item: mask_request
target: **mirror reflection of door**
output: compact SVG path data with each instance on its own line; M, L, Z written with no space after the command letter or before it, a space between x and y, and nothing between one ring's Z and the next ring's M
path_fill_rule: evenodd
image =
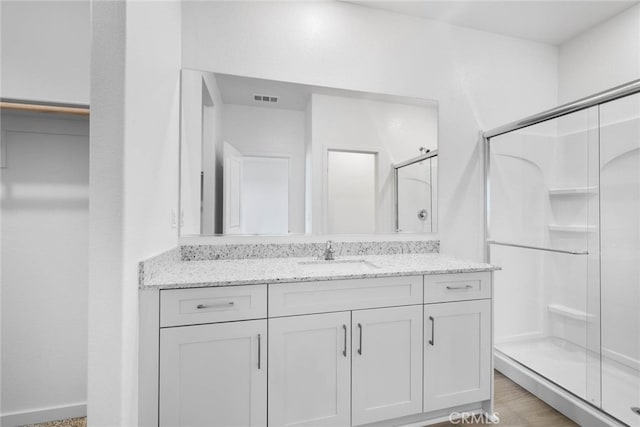
M327 165L327 232L332 234L363 233L374 233L376 229L376 213L377 153L363 152L328 150Z
M241 223L241 216L242 178L242 154L229 143L224 142L223 154L224 158L223 175L224 186L223 197L223 213L224 230L225 234L242 234Z
M241 221L243 234L273 234L280 235L288 233L289 189L289 159L274 157L262 157L244 156L243 161L242 176Z
M201 194L201 217L200 232L207 235L215 233L215 216L214 212L215 206L215 115L214 104L204 80L202 83L202 112L201 125L202 155Z
M224 230L226 234L287 234L289 219L289 159L285 157L244 156L230 144L225 142L224 149Z

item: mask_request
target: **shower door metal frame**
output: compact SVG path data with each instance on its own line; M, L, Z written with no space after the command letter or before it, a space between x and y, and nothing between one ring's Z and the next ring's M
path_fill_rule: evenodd
M596 106L628 96L640 93L640 78L632 81L578 100L557 107L492 129L481 133L484 157L484 204L485 228L484 232L485 248L485 262L490 262L489 248L491 244L542 250L551 252L568 253L575 255L588 255L588 251L570 251L548 248L534 247L507 242L501 242L490 240L491 221L490 214L490 199L491 193L490 170L490 144L492 138L537 124Z

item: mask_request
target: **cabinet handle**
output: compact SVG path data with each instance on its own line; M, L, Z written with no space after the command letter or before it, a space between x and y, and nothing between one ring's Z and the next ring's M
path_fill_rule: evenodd
M343 356L346 357L347 357L347 327L344 323L343 325L344 335L344 341Z
M447 285L446 288L446 289L450 290L454 290L471 289L472 287L473 286L466 284L468 285L460 286L451 286Z
M213 304L207 304L209 305L203 304L198 304L195 309L215 308L220 308L234 306L236 302L230 301L232 302Z
M359 355L362 355L362 342L363 328L361 324L359 322L357 325L359 329L360 334L359 335L359 347L358 351L357 351Z
M435 338L434 330L435 328L435 319L431 316L429 316L429 320L431 321L431 339L427 342L432 346L434 346Z
M258 334L258 370L262 369L261 368L261 334Z

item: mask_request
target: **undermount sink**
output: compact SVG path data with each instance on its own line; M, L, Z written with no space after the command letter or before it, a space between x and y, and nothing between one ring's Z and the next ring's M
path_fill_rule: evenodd
M349 259L347 260L324 260L300 261L298 264L305 267L305 268L317 270L343 270L366 269L377 269L381 267L363 259Z

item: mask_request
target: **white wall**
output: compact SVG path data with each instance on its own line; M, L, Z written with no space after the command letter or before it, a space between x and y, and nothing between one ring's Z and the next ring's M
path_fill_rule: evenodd
M87 316L89 189L89 118L64 119L59 116L15 114L2 111L1 143L6 150L6 168L0 169L2 188L2 220L0 233L2 250L2 354L2 376L1 424L8 427L86 414Z
M639 4L588 30L563 44L559 47L558 90L558 96L559 104L567 103L603 90L640 78L640 4Z
M88 421L91 426L138 426L138 262L177 245L177 230L170 227L170 213L177 205L179 88L181 15L180 4L175 2L124 2L96 1L92 3L91 130L90 195L89 308Z
M244 155L255 156L286 156L290 157L289 204L289 229L291 233L304 233L305 229L305 117L304 111L256 107L232 104L224 104L222 110L222 135L224 140L232 145Z
M232 74L439 100L440 188L440 235L444 252L468 258L481 259L483 230L482 169L478 132L554 106L557 99L557 49L550 46L339 2L290 3L184 2L183 7L183 66Z
M0 85L0 97L66 103L89 104L89 71L91 38L90 33L90 0L58 1L10 1L3 0L0 4L2 11L2 20L0 26L2 33L2 44L0 48L0 62L2 69Z

